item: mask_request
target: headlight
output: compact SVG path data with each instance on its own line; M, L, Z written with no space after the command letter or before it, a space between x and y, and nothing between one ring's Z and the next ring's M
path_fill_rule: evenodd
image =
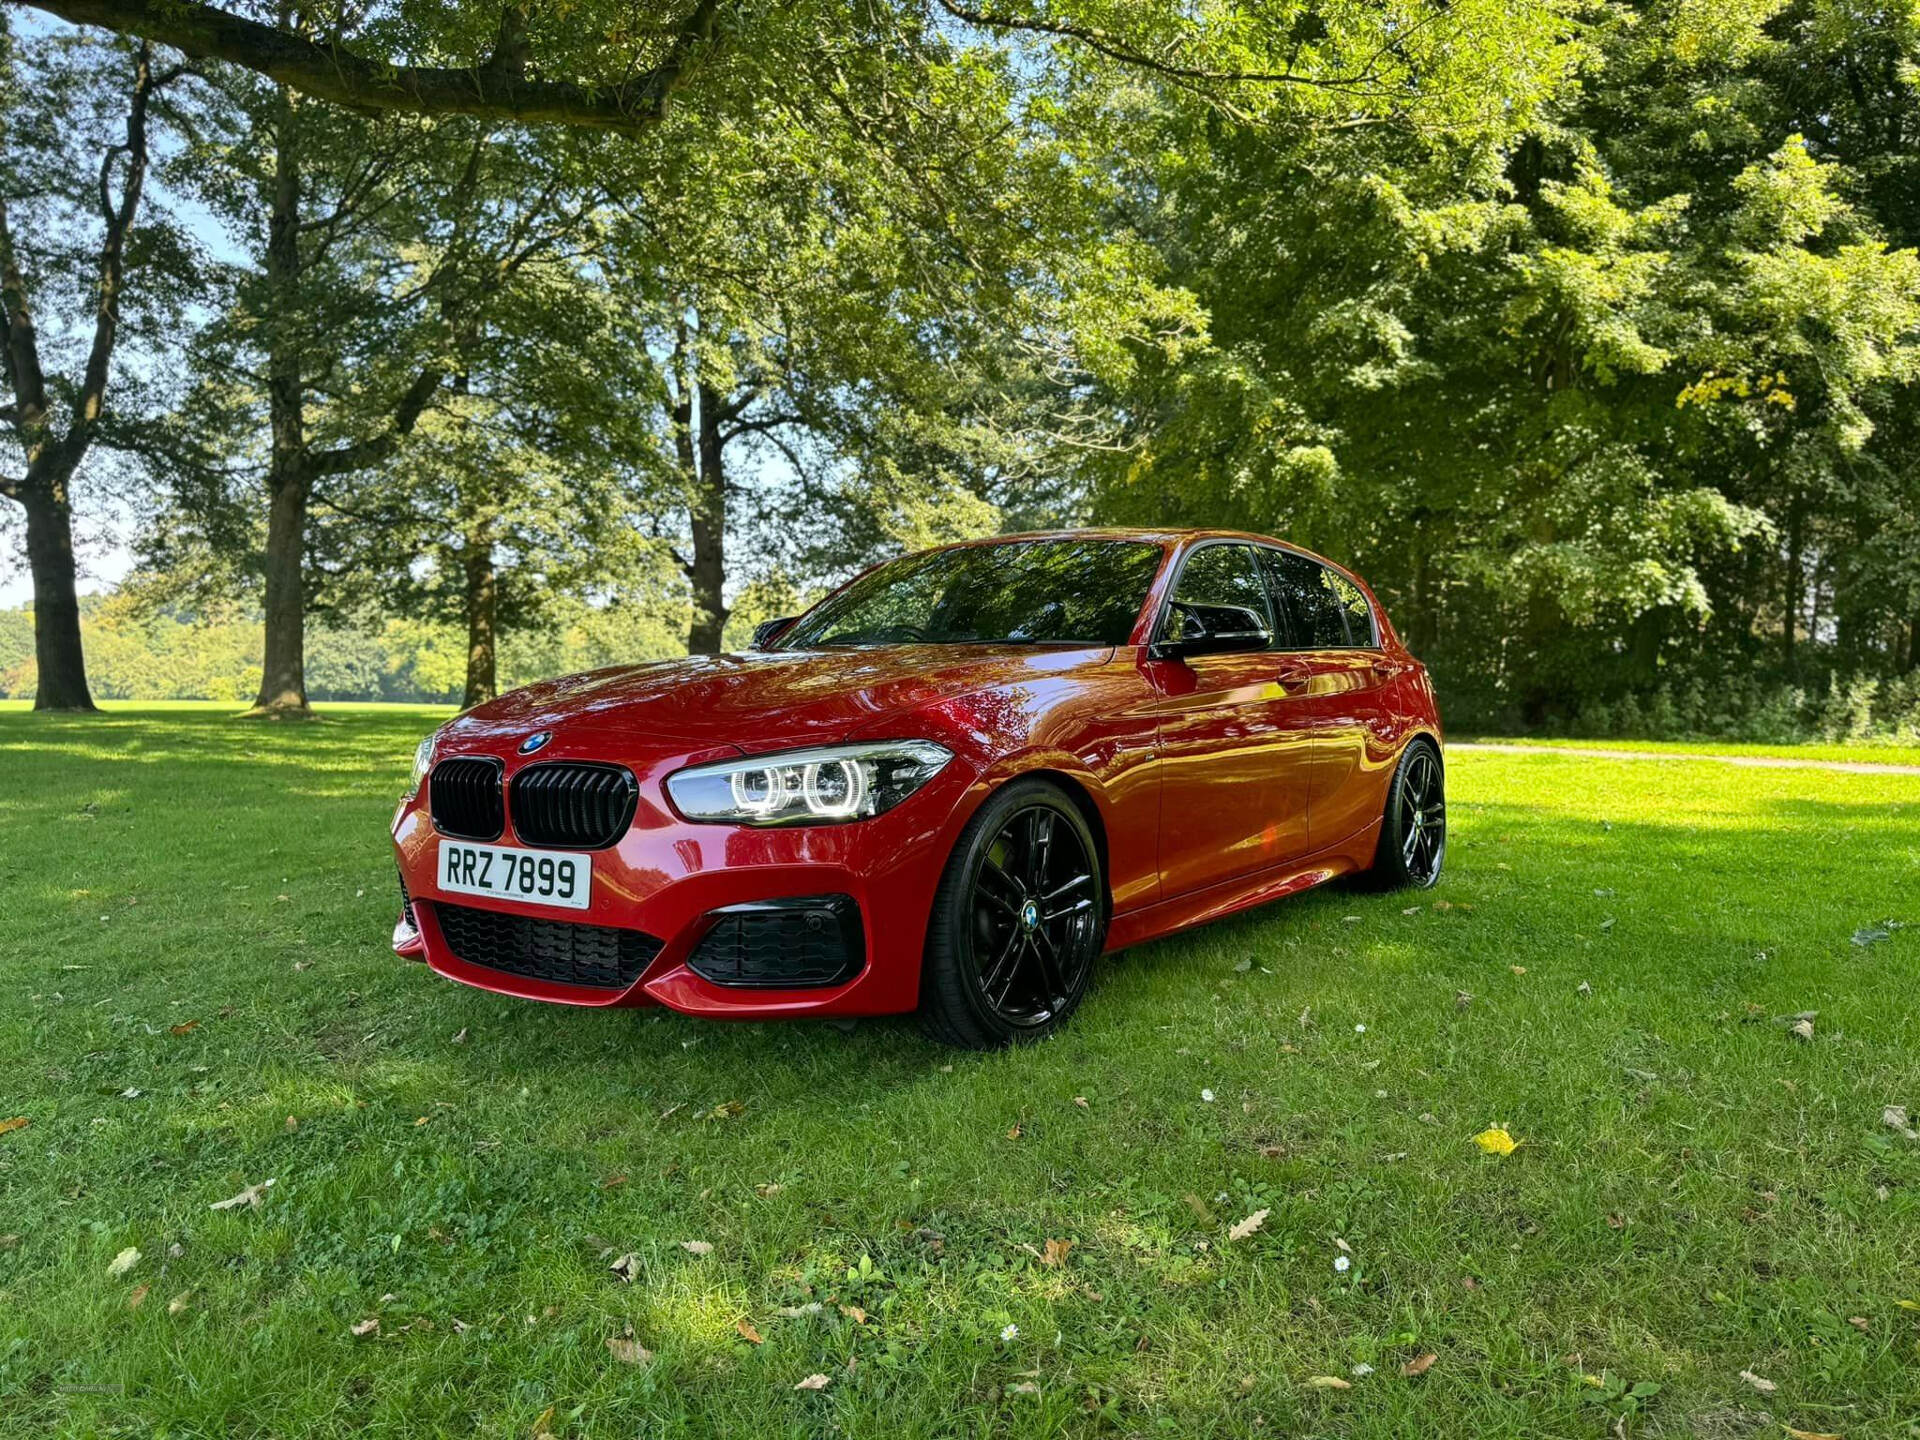
M421 783L431 768L435 757L438 734L437 730L422 740L416 748L409 785L404 798L409 801L418 793Z
M846 745L727 761L683 770L668 778L667 787L675 807L689 820L766 826L846 822L879 814L900 803L937 774L952 757L949 751L934 742L915 740Z

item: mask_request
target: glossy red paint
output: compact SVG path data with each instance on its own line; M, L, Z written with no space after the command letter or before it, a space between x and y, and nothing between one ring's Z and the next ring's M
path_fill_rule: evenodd
M574 758L628 766L640 785L634 822L615 847L596 852L591 909L564 913L505 900L442 895L428 781L395 813L392 835L418 929L397 928L395 949L460 982L503 993L573 1005L662 1005L713 1017L882 1014L916 1008L931 899L961 828L986 797L1013 778L1044 772L1068 788L1092 818L1108 876L1107 950L1122 949L1370 865L1395 764L1413 735L1441 736L1430 684L1358 577L1377 621L1377 646L1154 659L1149 648L1184 557L1207 540L1276 541L1219 531L1076 531L1056 534L1148 540L1163 549L1160 565L1127 645L1089 649L912 645L700 657L599 671L532 685L460 716L440 731L436 756L497 756L509 783L521 765ZM685 821L669 801L665 780L677 770L718 759L847 740L933 739L955 756L935 778L891 811L858 822L771 829ZM685 964L722 905L830 893L850 894L860 906L867 949L864 969L830 989L745 990L714 985ZM589 989L461 962L445 945L436 912L441 902L645 931L665 944L629 989ZM545 749L522 759L520 742L540 730L553 734ZM500 844L517 845L511 822Z

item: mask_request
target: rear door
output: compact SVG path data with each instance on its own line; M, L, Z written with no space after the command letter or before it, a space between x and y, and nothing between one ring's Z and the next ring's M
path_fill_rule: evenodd
M1302 705L1314 738L1310 771L1310 846L1314 851L1348 840L1382 815L1393 756L1394 727L1389 688L1392 675L1380 646L1377 622L1363 592L1348 577L1299 552L1272 548L1263 550L1277 608L1286 617L1296 657L1304 669Z
M1206 540L1185 554L1163 625L1183 605L1247 609L1276 640L1265 650L1147 661L1160 714L1158 768L1162 777L1161 864L1162 896L1168 898L1248 875L1304 854L1309 846L1307 806L1312 735L1303 697L1306 666L1283 649L1259 552L1252 544Z

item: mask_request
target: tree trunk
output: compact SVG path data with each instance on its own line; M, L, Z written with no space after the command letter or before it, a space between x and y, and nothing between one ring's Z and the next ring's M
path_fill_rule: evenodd
M27 547L34 592L37 686L34 710L96 712L86 679L80 624L69 496L65 481L39 480L22 487L17 497L26 510Z
M272 445L268 472L269 518L265 565L265 623L262 685L251 714L271 718L311 718L304 682L304 570L305 524L311 486L304 431L304 385L298 343L285 318L267 326L269 415ZM278 93L274 137L276 161L265 265L271 295L285 299L283 317L297 313L292 299L300 278L299 226L301 186L292 97L283 86Z
M1790 677L1797 674L1796 630L1800 609L1805 597L1802 522L1796 507L1790 514L1788 533L1788 547L1783 598L1783 637L1782 656L1784 669Z
M1920 671L1920 612L1916 612L1910 623L1908 658L1908 670Z
M690 625L688 647L690 654L719 654L728 613L723 597L726 502L723 460L722 401L704 381L698 388L698 471L690 516L693 553L689 570L695 612Z
M465 612L468 636L466 681L462 707L467 709L494 699L496 694L496 636L497 580L491 535L481 533L469 537L463 556L465 580Z

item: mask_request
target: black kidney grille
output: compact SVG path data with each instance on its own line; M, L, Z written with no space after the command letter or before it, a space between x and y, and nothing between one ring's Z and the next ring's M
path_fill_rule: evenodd
M465 963L557 983L608 989L624 989L632 985L660 950L662 942L644 932L508 914L438 901L432 908L445 943L454 956Z
M593 763L551 762L525 767L514 776L509 787L515 833L526 844L590 850L613 846L624 836L634 817L639 790L633 774L623 767Z
M502 765L495 759L456 756L439 762L430 774L429 789L432 822L442 834L483 841L497 840L504 831L504 808L501 790Z

